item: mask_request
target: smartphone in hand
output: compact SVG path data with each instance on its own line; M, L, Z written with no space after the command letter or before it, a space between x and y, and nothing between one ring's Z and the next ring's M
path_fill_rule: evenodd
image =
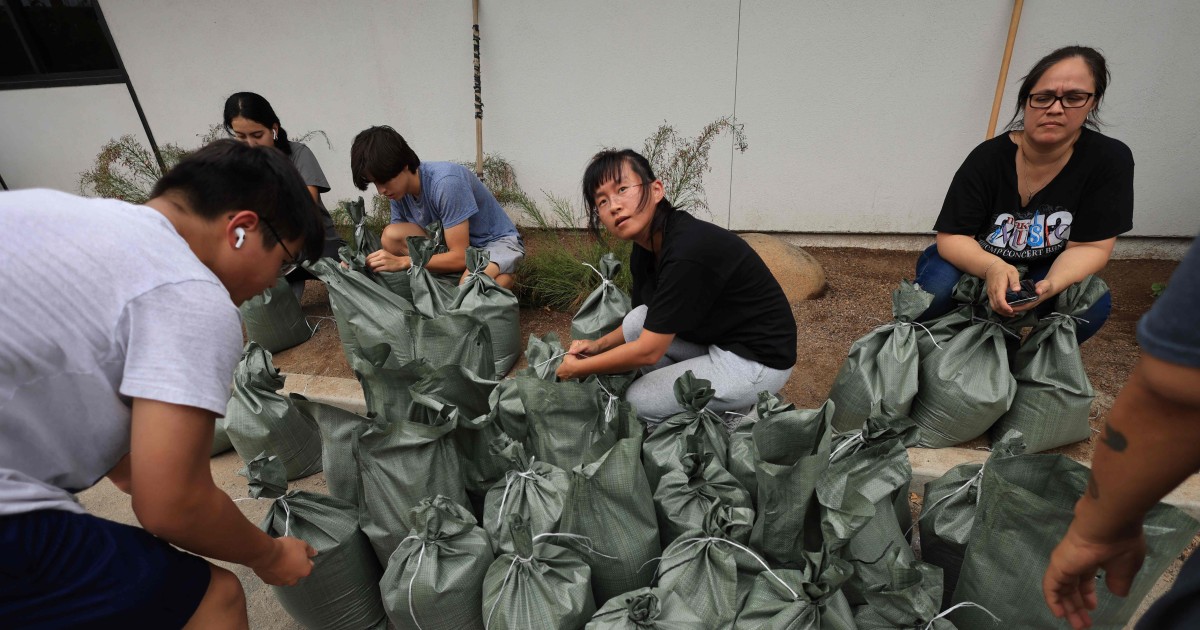
M1040 298L1036 292L1036 282L1027 279L1020 282L1020 291L1006 291L1006 303L1010 306L1016 306L1036 301Z

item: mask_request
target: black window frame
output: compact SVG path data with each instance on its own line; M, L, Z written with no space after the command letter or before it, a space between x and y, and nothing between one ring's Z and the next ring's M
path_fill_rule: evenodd
M48 72L44 70L45 64L39 53L29 43L32 37L23 7L16 5L10 0L0 0L0 11L6 12L10 18L18 39L34 72L30 74L11 76L0 76L0 90L14 90L59 87L100 85L127 83L128 77L112 36L101 10L99 0L94 0L93 9L105 41L114 60L115 68L100 70L60 72Z

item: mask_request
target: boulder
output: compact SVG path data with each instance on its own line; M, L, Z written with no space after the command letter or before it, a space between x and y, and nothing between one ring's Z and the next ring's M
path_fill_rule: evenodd
M790 303L817 298L822 295L826 287L826 278L824 270L818 261L801 248L790 244L775 236L761 233L751 233L740 235L759 255L782 287Z

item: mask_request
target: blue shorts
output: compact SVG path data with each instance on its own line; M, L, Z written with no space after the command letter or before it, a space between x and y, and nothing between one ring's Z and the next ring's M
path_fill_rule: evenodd
M209 565L204 559L178 550L141 529L89 515L59 510L44 510L0 517L0 625L16 628L178 628L185 625L197 608L207 590L211 576Z

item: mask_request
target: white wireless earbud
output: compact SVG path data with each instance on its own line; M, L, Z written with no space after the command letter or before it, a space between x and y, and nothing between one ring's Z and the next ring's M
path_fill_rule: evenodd
M238 227L233 230L237 237L237 239L234 245L235 248L239 249L243 246L246 234L245 229L241 227Z
M277 135L277 131L273 130L273 140L276 140L278 136Z

